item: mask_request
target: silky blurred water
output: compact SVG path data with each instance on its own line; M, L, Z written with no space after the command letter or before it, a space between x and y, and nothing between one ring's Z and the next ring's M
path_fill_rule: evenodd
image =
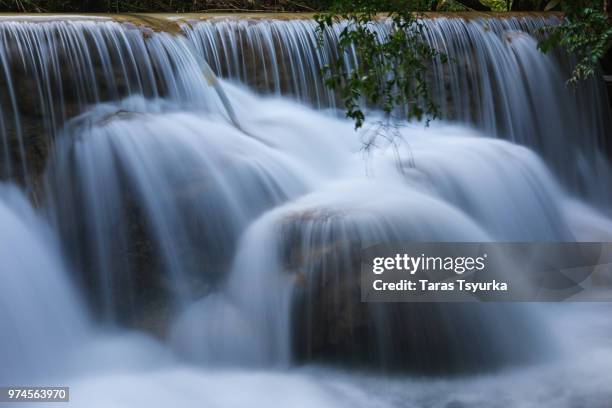
M612 398L612 326L608 304L553 304L404 305L396 309L360 303L346 283L354 280L354 252L372 243L400 241L612 241L608 164L596 141L605 135L606 110L599 105L601 89L593 82L575 99L563 88L563 60L538 53L532 33L547 20L443 20L427 22L431 42L458 56L467 53L476 70L436 71L436 78L450 75L451 90L439 83L438 96L455 116L429 123L404 123L384 128L374 112L363 131L355 132L352 122L318 108L333 104L333 95L320 93L316 67L324 60L314 50L306 21L259 23L208 22L183 27L186 37L146 31L109 21L0 22L0 54L8 99L0 117L7 181L0 185L0 382L7 385L63 385L71 387L71 407L255 406L324 407L608 407ZM237 32L273 60L289 57L293 69L265 65L266 82L291 73L290 93L276 82L275 94L265 96L234 82L210 78L206 63L233 79L243 79L242 61L226 57L238 50ZM49 153L40 175L33 174L26 135L21 127L23 109L13 71L16 60L36 75L36 105L43 112ZM77 102L66 103L62 79L66 72ZM582 97L593 115L587 117L573 110ZM348 330L356 316L367 316L357 332ZM535 116L529 107L547 102ZM227 36L233 39L221 47L214 42ZM448 107L472 104L470 112ZM206 55L221 50L226 59Z

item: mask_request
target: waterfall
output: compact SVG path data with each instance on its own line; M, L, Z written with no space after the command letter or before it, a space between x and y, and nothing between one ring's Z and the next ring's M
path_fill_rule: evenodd
M214 19L180 24L185 36L159 33L127 23L122 24L104 19L21 21L1 21L0 73L2 113L0 123L3 178L23 180L37 191L37 176L61 126L94 103L119 100L130 95L142 95L148 98L167 97L190 109L227 111L202 74L206 62L219 75L251 86L260 91L292 96L316 108L339 108L335 95L325 86L321 70L337 56L333 46L342 27L336 25L325 32L326 46L319 49L315 23L311 20ZM534 39L545 25L558 23L558 17L523 16L505 18L424 18L426 39L432 47L447 55L451 63L443 64L439 59L432 62L432 93L444 119L474 125L488 135L499 137L534 148L543 155L570 188L597 200L603 207L610 198L606 184L610 177L610 169L600 148L610 149L605 139L611 123L604 91L599 79L592 79L575 91L564 86L571 60L561 52L542 56ZM355 56L349 53L345 57L349 66L355 63ZM382 21L377 28L384 33L388 28Z
M212 111L221 108L217 96L207 84L202 72L203 61L197 58L185 39L162 33L151 35L137 27L111 21L79 20L37 21L0 21L0 81L1 87L0 100L3 108L0 117L0 135L2 139L2 177L20 180L28 184L34 184L58 131L68 119L77 115L92 105L106 101L115 101L133 94L150 98L164 97L186 106Z
M416 127L406 128L403 138L411 143L402 146L398 156L405 171L398 171L396 151L390 147L372 156L368 175L364 171L363 158L354 147L350 129L345 127L345 170L320 180L308 193L266 213L251 224L241 238L227 284L221 294L207 298L187 310L174 329L174 342L190 359L212 363L288 364L300 359L338 358L357 361L365 359L387 367L404 364L424 370L434 370L441 365L445 371L520 359L521 349L502 341L517 329L527 338L534 327L523 326L522 308L430 305L372 305L360 303L358 289L359 249L379 242L410 241L575 241L573 230L578 227L564 205L567 198L539 158L527 149L504 142L481 138L470 129L432 125L434 134ZM304 116L299 106L274 109L276 118ZM314 133L325 125L320 122L301 125ZM318 148L325 152L328 142L318 139ZM500 315L507 316L503 327L495 323ZM436 344L429 343L428 338L440 336ZM409 362L401 360L403 355L415 356ZM419 326L420 338L410 331ZM303 160L306 155L299 154L294 161ZM406 326L392 323L400 318ZM438 323L429 327L429 319ZM531 351L537 346L530 341Z
M559 23L558 17L529 16L502 18L432 18L423 20L426 39L430 46L446 55L450 62L444 65L439 58L432 62L432 95L444 119L474 125L488 135L502 138L531 147L542 153L570 186L605 203L610 200L606 186L612 174L599 150L612 124L603 85L599 78L590 80L577 90L568 89L563 82L569 77L570 59L561 53L545 56L538 49L536 39L544 26ZM250 85L263 92L293 96L299 100L317 108L339 107L336 97L325 85L321 70L338 56L333 47L341 30L340 24L326 30L326 47L319 49L315 22L310 20L253 20L214 19L182 27L195 48L210 64L217 74ZM344 56L348 66L355 64L355 54L349 53ZM382 22L376 27L384 33L389 27ZM601 182L594 182L593 172L601 178Z
M543 360L567 358L564 340L546 307L530 304L361 303L359 295L360 249L376 243L400 241L605 242L612 240L609 153L605 141L611 127L599 77L572 91L564 85L572 58L559 51L546 56L536 49L540 27L558 23L558 17L517 16L505 18L424 18L426 40L453 62L431 61L432 90L444 117L429 123L401 123L393 129L377 128L375 111L361 133L342 115L335 95L325 87L320 68L334 58L339 25L324 33L331 42L318 49L314 22L306 19L179 19L179 30L171 34L105 18L0 20L0 178L0 225L0 262L0 321L10 328L0 341L1 379L43 378L75 384L75 399L87 407L82 395L125 382L122 389L151 389L137 400L144 406L168 406L176 395L199 395L202 383L212 406L236 403L237 393L222 382L234 381L260 397L252 404L296 403L296 398L272 398L261 391L286 387L315 395L309 401L318 406L394 406L387 397L364 398L362 384L369 381L350 371L354 366L376 374L387 387L394 373L467 376L466 372L485 376L493 370L536 369ZM452 406L430 394L456 383L432 385L425 379L429 406ZM100 404L125 405L126 394L100 396ZM593 366L583 378L599 378L602 362ZM408 399L400 382L389 393ZM530 380L549 375L528 371ZM382 34L388 28L383 21L376 26ZM350 372L339 375L330 365Z
M7 383L32 380L31 373L46 374L53 371L56 357L65 355L70 348L81 341L86 329L86 314L69 278L65 265L60 256L57 238L43 219L37 214L17 187L2 183L0 187L0 224L3 232L0 236L0 263L2 267L2 284L0 288L0 321L4 327L0 343L0 382Z
M218 281L233 253L236 239L248 223L265 210L303 191L307 182L294 175L307 173L291 163L283 153L255 140L218 117L199 118L196 114L178 111L175 104L130 97L119 104L102 104L74 120L58 140L55 158L47 172L57 223L80 269L87 271L87 285L98 288L104 316L116 320L119 310L124 317L134 312L144 313L143 303L132 297L142 295L149 300L188 299ZM130 112L118 116L114 112Z

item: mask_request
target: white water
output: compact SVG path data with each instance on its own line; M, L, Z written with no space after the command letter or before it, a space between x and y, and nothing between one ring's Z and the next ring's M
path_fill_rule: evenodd
M608 317L610 310L606 305L581 305L577 311L570 312L568 305L558 306L550 314L558 316L559 335L566 336L569 329L574 333L574 341L566 354L553 363L464 378L421 378L410 376L389 377L342 371L320 367L305 367L289 370L210 370L181 365L168 359L158 348L144 340L110 341L105 353L90 353L91 358L103 359L114 368L103 375L82 374L63 381L72 385L70 407L163 407L167 406L194 407L269 407L284 406L302 408L316 407L400 407L404 408L421 407L445 408L456 407L568 407L607 407L612 395L609 385L612 377L608 368L612 353L605 341L612 333ZM133 368L118 368L125 360L133 362ZM571 317L571 325L562 323Z
M351 123L279 98L265 98L226 82L220 82L240 122L240 130L229 121L214 92L198 73L199 61L184 40L155 34L141 47L115 55L147 54L164 71L163 80L177 85L166 92L129 91L129 98L102 103L98 98L59 132L45 171L46 193L42 210L50 219L39 216L16 187L1 186L0 207L1 247L0 321L8 328L0 339L0 381L71 386L71 406L94 407L238 406L339 407L605 407L612 397L610 309L605 305L407 305L390 308L356 304L350 287L353 252L365 244L388 240L455 241L611 241L612 222L585 197L568 193L544 161L531 150L468 126L441 122L407 125L377 138L373 149L364 153L363 145L373 134L356 135ZM117 39L124 31L112 24L104 30L89 21L86 28ZM345 320L366 310L371 315L367 331L359 321L347 329ZM516 49L521 59L536 58L531 39ZM341 330L333 343L319 340L323 327ZM89 319L80 298L85 297L96 318ZM591 187L603 198L605 180ZM139 44L138 35L128 29L131 44ZM383 369L399 367L404 371L390 374ZM58 237L65 251L60 256Z
M611 176L609 166L603 164L597 149L611 124L601 80L596 78L586 82L578 89L568 89L564 83L568 75L569 58L562 54L543 55L537 48L538 29L560 22L557 17L531 16L500 18L433 18L423 20L427 42L434 48L447 55L450 62L446 64L437 59L431 65L431 92L443 118L475 126L489 136L502 138L531 147L544 156L565 183L605 205L612 197L602 192ZM321 49L317 46L316 23L310 20L257 20L220 18L182 26L198 54L203 56L217 74L249 85L263 92L288 95L317 108L341 107L336 95L325 86L322 68L332 63L336 56L334 45L342 28L339 24L326 30L326 46ZM352 66L357 62L353 51L343 56L346 66ZM384 36L389 27L381 23L375 27ZM602 179L590 177L595 170Z
M341 268L323 273L340 273L347 248L323 255L318 248L342 239L364 242L399 239L422 240L609 240L612 230L601 222L606 218L587 206L574 204L534 152L508 142L485 138L478 132L465 127L434 122L428 129L417 123L402 128L393 146L378 139L379 147L365 156L349 122L331 118L284 100L262 98L224 84L247 133L242 133L220 116L177 112L174 105L136 99L124 101L120 106L139 113L103 120L112 106L101 106L79 119L59 143L55 165L48 170L50 180L76 179L76 185L96 185L92 202L84 202L77 192L60 189L61 207L79 223L83 219L121 226L128 222L118 210L127 193L147 211L157 243L175 252L189 239L193 225L205 224L212 236L223 237L234 251L220 253L231 260L212 295L187 294L171 322L170 349L139 337L101 341L104 359L118 356L100 367L95 353L91 354L92 375L77 375L75 403L86 405L95 389L120 385L123 391L100 397L100 406L118 404L127 396L138 405L162 405L178 398L182 406L201 400L213 406L286 404L290 406L405 406L429 404L444 406L455 399L476 406L491 398L478 389L505 390L505 400L518 406L545 398L545 404L571 404L574 398L605 398L606 390L593 390L590 381L603 382L598 363L577 367L587 372L581 382L563 400L550 390L533 390L531 382L556 370L573 370L576 359L566 352L549 314L534 306L502 308L489 304L462 313L459 305L452 315L462 327L475 319L485 322L476 328L479 342L469 328L448 328L451 337L445 343L455 364L466 364L456 356L469 355L475 360L517 362L523 355L545 360L494 374L451 380L425 380L357 374L318 367L295 369L292 354L290 305L296 286L279 251L290 227L303 253L334 257ZM177 282L203 272L185 262L187 257L161 251L160 257L182 263L167 265L165 270L178 272ZM95 237L94 245L117 244L119 235L113 229ZM435 348L425 340L413 344L421 359L427 362ZM523 331L518 345L515 338L516 319L537 326L537 331ZM398 329L381 321L377 329L383 339L391 339ZM427 335L425 321L407 320L417 332ZM306 281L317 282L317 267L305 267ZM443 325L444 315L425 309L424 313ZM132 187L124 192L115 180L127 180ZM394 344L383 340L379 347L393 351ZM137 390L156 390L135 398L132 394ZM213 221L236 215L217 225L207 218L214 213ZM212 275L221 273L210 266L203 271ZM186 190L185 203L176 192ZM119 169L126 174L118 178L112 175ZM572 305L566 305L559 313L568 313ZM139 350L138 357L131 357L131 349ZM306 314L293 317L308 322ZM229 390L242 389L238 396Z
M2 325L2 335L0 339L0 381L4 384L12 384L16 382L37 380L37 376L53 371L53 367L84 334L86 319L82 303L75 296L67 271L59 254L59 248L56 237L46 224L34 211L27 200L15 186L2 183L0 187L0 223L2 230L0 237L0 269L2 273L2 284L0 288L0 321Z
M181 154L180 169L213 162L229 155L269 170L285 164L284 172L258 172L290 187L296 183L285 172L304 170L305 163L317 163L299 189L286 188L285 205L259 215L249 215L255 222L242 234L226 295L212 295L194 303L176 322L173 348L142 334L112 331L106 334L95 331L80 339L75 321L68 316L79 309L67 287L60 285L67 273L59 265L52 285L46 284L43 296L56 304L77 343L68 354L57 354L60 346L52 342L54 331L61 333L61 323L46 328L43 337L50 349L43 349L37 336L28 347L51 361L49 373L42 373L39 365L31 366L23 378L40 383L66 384L71 386L70 407L254 406L327 407L453 407L457 406L576 407L604 407L611 397L609 365L612 349L607 339L612 332L607 305L553 305L540 312L547 320L538 320L540 334L549 333L544 351L556 350L545 361L489 373L451 378L437 378L400 375L387 376L320 366L260 369L247 367L261 364L286 351L273 337L282 336L285 322L267 322L277 326L277 332L262 330L259 312L276 298L254 296L261 291L276 291L279 271L273 267L274 228L287 215L318 209L337 216L326 216L328 227L318 226L316 217L298 230L323 240L337 222L354 226L364 234L423 239L571 239L567 231L602 229L602 218L592 210L570 202L538 158L528 150L505 142L482 138L476 131L437 123L427 129L415 124L402 130L411 155L401 145L399 158L410 157L413 166L401 174L393 148L383 148L364 160L349 123L326 117L285 101L261 99L229 87L231 97L243 101L239 106L246 129L258 129L266 143L256 141L216 117L206 118L175 112L162 113L158 104L139 106L149 114L114 119L94 128L80 140L83 152L96 148L99 173L111 158L143 166L141 184L156 180L158 189L170 188L162 182L169 170L163 166L170 154ZM58 256L49 253L50 245L35 245L40 236L50 234L14 188L6 187L2 197L2 227L38 236L13 242L13 250L1 253L15 265L15 251L29 250L34 267L12 269L35 274L52 272ZM53 310L37 311L28 294L26 310L50 323ZM28 369L21 360L2 367L3 378L16 378L14 368ZM303 144L302 136L315 122L317 144ZM248 115L249 101L257 103L263 115ZM491 199L499 199L495 218L487 209ZM305 118L301 126L287 126L295 116ZM172 201L162 200L171 216L182 217L172 210ZM525 337L518 339L508 332L516 351ZM114 146L116 154L105 156L105 145ZM19 328L36 328L40 322L35 321ZM102 205L105 186L98 183ZM151 140L140 141L145 128ZM141 156L130 155L150 146ZM142 200L160 201L143 194ZM152 164L144 167L144 158L149 158ZM9 297L12 306L19 297ZM575 225L575 217L585 224Z

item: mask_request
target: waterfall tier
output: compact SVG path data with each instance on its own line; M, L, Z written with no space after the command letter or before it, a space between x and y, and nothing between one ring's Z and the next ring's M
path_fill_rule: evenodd
M604 241L612 239L609 163L604 152L610 120L598 78L573 91L563 85L571 59L562 53L543 55L537 48L538 29L559 20L540 16L515 16L508 18L436 18L424 20L427 42L450 57L451 64L431 60L432 87L445 118L431 123L402 123L391 129L376 127L376 111L362 134L338 114L336 97L325 88L319 69L333 57L334 47L318 49L312 20L219 19L175 22L173 33L156 31L127 22L92 19L0 21L0 166L2 177L22 186L42 214L37 214L17 187L0 190L0 223L21 238L15 243L8 236L0 258L14 269L3 273L8 286L7 304L32 315L7 342L9 351L48 350L38 329L39 319L50 324L64 312L69 333L89 332L79 306L72 283L84 297L97 325L122 332L127 327L155 335L177 357L202 366L281 367L317 362L444 374L488 370L540 358L543 350L555 355L558 344L536 305L369 304L360 302L357 261L362 246L392 241ZM70 344L65 328L41 326L58 350ZM22 280L38 279L42 261L51 272L29 287ZM5 321L16 319L8 306L0 310ZM25 302L14 293L25 285L28 289ZM337 27L326 33L331 45L338 34ZM512 341L514 333L521 333L521 345ZM376 28L383 32L389 28L381 21ZM43 296L38 284L50 288ZM52 298L57 308L45 308Z

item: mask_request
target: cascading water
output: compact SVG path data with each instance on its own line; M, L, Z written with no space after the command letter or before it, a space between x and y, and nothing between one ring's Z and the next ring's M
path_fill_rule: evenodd
M558 17L531 17L492 18L435 18L423 20L427 40L432 47L447 55L450 63L444 64L438 59L432 62L432 93L443 118L474 125L488 135L507 139L536 149L553 165L559 174L570 186L599 200L600 204L607 205L612 197L604 192L611 176L610 169L598 150L611 126L604 89L599 79L591 80L578 90L571 91L564 84L570 62L564 55L546 56L537 49L537 41L529 34L536 35L548 24L558 24ZM325 86L322 68L333 61L337 54L332 46L342 27L337 25L325 33L327 46L319 49L315 22L308 20L213 20L182 26L189 39L218 74L250 85L261 91L293 95L299 100L318 108L337 107L336 96ZM344 56L349 66L355 63L355 55ZM382 22L378 27L384 34L389 28ZM592 176L595 171L599 175L599 183Z
M206 119L178 110L174 104L133 98L116 105L102 105L74 120L59 141L55 159L48 171L58 225L77 260L79 269L88 271L89 286L98 288L106 318L113 318L144 312L140 294L149 300L165 295L165 300L190 298L218 281L232 257L237 237L253 218L290 197L300 195L308 181L301 178L310 170L298 168L282 153L244 134L222 118L208 115Z
M110 21L51 21L35 22L27 20L0 22L0 61L2 68L0 75L2 110L0 117L0 134L2 138L2 177L21 180L31 184L36 177L29 177L29 173L42 171L40 167L53 143L57 132L67 120L94 104L133 95L155 98L162 96L184 106L212 111L222 108L220 102L202 74L202 61L192 52L186 40L163 33L152 36L137 27Z
M46 374L51 371L57 357L65 356L71 347L81 341L86 329L85 314L70 282L66 268L60 256L57 240L52 231L33 209L17 187L2 183L0 187L0 223L3 232L0 238L0 263L2 267L2 284L0 288L0 320L3 326L0 342L0 381L5 384L16 382L37 380L31 373Z
M401 125L392 140L378 138L375 149L366 151L351 122L310 108L335 107L335 96L325 89L319 70L333 56L331 48L318 50L312 21L214 20L180 25L184 35L172 35L101 19L0 22L0 56L2 156L3 176L22 184L41 212L37 215L17 187L1 186L0 224L8 232L0 251L3 284L0 317L6 323L28 315L2 338L0 380L20 379L69 385L74 406L310 406L488 406L492 395L473 396L470 390L489 386L505 405L569 406L577 399L592 407L612 396L606 386L611 350L589 336L603 311L556 309L527 304L361 304L356 262L361 247L383 241L611 241L612 222L592 207L609 210L607 161L600 152L608 121L596 80L574 95L564 88L565 57L541 55L532 36L539 27L555 22L539 17L425 20L429 42L457 62L446 67L434 61L435 94L449 121ZM554 316L595 343L579 360ZM262 96L233 83L207 78L206 62L219 74L277 95ZM556 395L564 376L582 373L565 396ZM457 374L457 378L416 380L405 376L412 371L437 375ZM356 375L351 364L374 373ZM34 362L19 365L25 353ZM87 300L83 307L72 286ZM49 360L47 371L35 362ZM286 100L290 94L303 104Z

